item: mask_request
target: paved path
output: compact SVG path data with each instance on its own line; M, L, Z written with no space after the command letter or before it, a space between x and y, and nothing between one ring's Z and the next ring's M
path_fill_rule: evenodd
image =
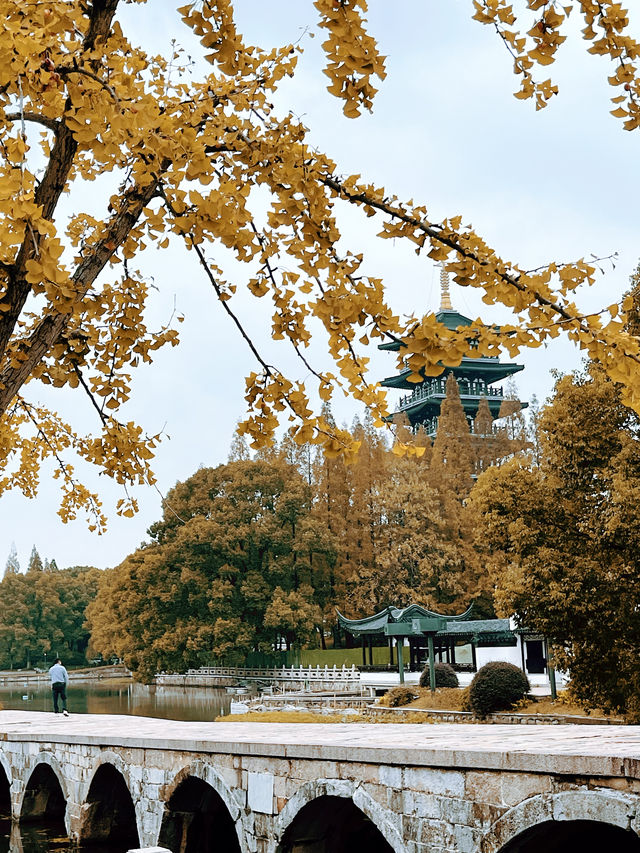
M495 769L640 778L640 726L588 726L574 725L533 726L466 724L313 724L230 722L217 723L174 721L125 715L72 715L68 718L44 712L0 711L0 743L5 740L56 743L75 743L195 752L270 756L286 758L351 761L420 766Z

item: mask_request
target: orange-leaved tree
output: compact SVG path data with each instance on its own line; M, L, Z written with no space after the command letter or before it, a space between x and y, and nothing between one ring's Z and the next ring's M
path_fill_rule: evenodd
M486 551L486 565L494 576L496 606L502 616L515 615L520 625L545 635L553 643L556 665L570 674L573 695L590 707L625 713L634 723L640 719L640 680L637 663L640 640L637 612L640 587L638 501L640 497L640 445L637 416L620 403L620 387L609 380L601 369L592 365L585 372L558 378L553 399L543 410L539 420L540 438L539 465L520 457L480 475L467 507L475 515L478 546Z
M640 411L640 347L623 329L626 304L585 316L571 298L577 286L594 279L594 266L582 260L527 270L501 256L457 216L432 222L424 205L403 201L355 175L343 176L332 159L313 147L300 120L274 111L272 94L283 77L294 74L299 48L290 44L267 50L245 43L235 24L233 0L200 0L178 7L176 14L198 39L211 70L199 77L185 73L178 56L149 56L128 37L118 19L118 0L4 0L0 48L0 366L0 492L15 486L32 496L43 458L54 457L63 486L61 517L73 517L81 506L89 509L98 528L105 523L98 498L77 481L70 459L77 453L123 485L153 480L149 466L158 438L117 416L130 391L132 369L162 346L178 341L175 328L148 330L143 317L148 287L132 262L145 244L165 248L172 234L198 257L204 278L256 357L257 369L246 378L248 414L241 428L256 447L270 442L279 418L287 416L294 440L322 444L325 454L354 454L358 442L313 410L315 394L326 401L338 386L371 408L376 425L388 414L383 392L368 381L363 347L371 341L396 340L413 382L457 364L465 354L487 356L504 344L511 354L565 332L623 386L623 401ZM504 0L474 0L476 19L495 28L513 57L522 85L517 97L534 97L541 108L556 90L550 81L537 82L533 72L553 60L569 8L584 16L590 52L608 55L614 64L615 112L631 131L639 124L638 44L630 37L627 14L614 2L521 0L523 14L532 17L521 34L514 8ZM478 323L448 331L430 314L400 319L386 303L382 280L362 274L362 258L341 245L335 210L340 202L381 218L381 237L405 239L445 266L459 284L481 288L487 301L513 308L515 321L499 328ZM347 117L372 108L376 81L385 78L384 60L365 24L366 0L316 0L308 5L323 32L330 92L342 100ZM284 373L265 359L244 330L233 296L241 282L228 280L206 255L211 243L221 244L248 266L244 286L257 298L267 298L272 337L292 345L313 388ZM81 436L59 415L36 402L30 382L77 389L94 406L97 429ZM73 205L78 189L98 176L112 176L113 195L103 211L94 214ZM336 369L312 365L305 352L312 333L323 326ZM118 508L127 516L135 511L135 501L125 497ZM65 192L74 213L67 220L60 208Z

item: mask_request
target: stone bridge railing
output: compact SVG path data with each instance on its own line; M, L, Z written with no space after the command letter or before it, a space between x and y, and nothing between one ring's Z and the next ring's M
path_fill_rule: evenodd
M190 669L184 674L159 673L154 680L159 685L202 686L225 686L238 681L269 683L311 691L337 690L360 691L361 682L360 673L355 667L300 667L262 668L224 667L204 667L197 669Z
M621 853L640 852L640 728L632 727L436 725L192 723L94 715L57 718L49 713L0 712L0 811L10 809L14 820L59 819L70 838L131 850L159 847L172 853L360 853L538 853L542 850L609 850ZM20 853L19 836L14 831L11 850Z

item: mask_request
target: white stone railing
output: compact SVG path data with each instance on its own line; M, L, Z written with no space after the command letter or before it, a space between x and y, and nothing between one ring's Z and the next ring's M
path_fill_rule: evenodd
M294 667L268 668L220 667L203 667L196 669L189 669L186 674L190 677L205 676L225 676L253 680L271 680L296 682L305 681L331 681L356 684L360 684L360 672L354 667L329 667L325 665L325 667Z

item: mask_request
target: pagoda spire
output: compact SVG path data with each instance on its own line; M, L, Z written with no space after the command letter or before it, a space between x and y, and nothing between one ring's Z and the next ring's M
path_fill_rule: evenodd
M440 277L441 297L440 311L450 311L454 309L451 302L449 286L449 276L443 261L441 265Z

